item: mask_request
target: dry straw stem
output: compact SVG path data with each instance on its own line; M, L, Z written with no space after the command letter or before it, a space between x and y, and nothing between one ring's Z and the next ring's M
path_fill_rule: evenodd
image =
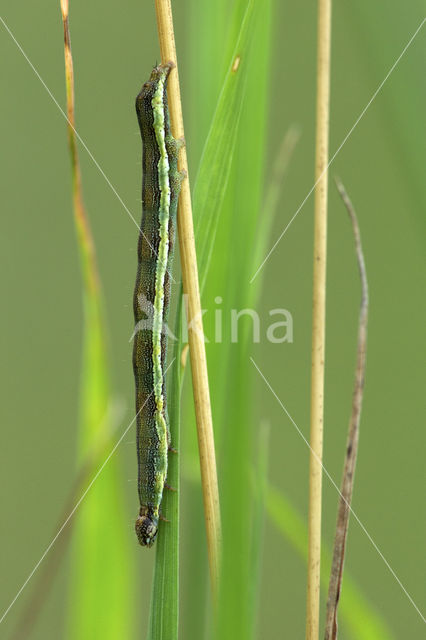
M352 404L352 411L349 425L345 459L341 487L337 519L331 572L329 586L326 616L325 640L337 640L337 611L341 588L347 534L351 503L358 446L359 430L365 375L367 336L368 304L368 287L365 264L362 248L359 227L355 211L342 183L336 177L336 185L350 217L353 229L356 252L361 282L361 300L359 316L357 356Z
M190 190L188 177L182 182L177 218L184 294L187 296L187 313L189 345L199 450L210 572L213 596L217 593L221 531L218 487L212 419L202 318L196 254L195 248ZM168 84L168 96L172 131L175 138L184 137L184 132L171 4L170 0L155 0L162 63L171 61L177 66L171 72ZM180 152L179 169L184 170L188 176L187 155L185 147Z
M318 0L317 87L316 124L315 205L313 289L312 352L311 386L310 469L309 475L308 556L306 634L306 640L317 640L319 636L320 576L321 530L322 466L324 395L325 320L326 294L326 260L328 157L330 65L331 15L331 0Z
M89 294L98 297L100 287L95 255L94 243L83 199L81 181L81 174L77 148L75 125L74 77L69 26L69 5L68 0L61 0L61 10L64 33L64 44L67 110L68 128L68 139L71 158L73 189L73 203L75 220L80 247L82 251L83 267L82 271Z

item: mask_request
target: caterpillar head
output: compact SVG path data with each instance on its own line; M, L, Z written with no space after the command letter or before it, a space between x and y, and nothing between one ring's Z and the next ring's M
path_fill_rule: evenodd
M143 117L143 114L151 111L152 106L151 102L154 95L160 82L162 82L165 93L168 77L171 71L175 66L174 62L171 61L157 66L152 70L149 80L144 83L139 94L136 96L136 110L139 117Z
M135 530L140 544L143 546L151 547L155 541L158 530L158 518L153 514L151 509L142 508L135 524Z

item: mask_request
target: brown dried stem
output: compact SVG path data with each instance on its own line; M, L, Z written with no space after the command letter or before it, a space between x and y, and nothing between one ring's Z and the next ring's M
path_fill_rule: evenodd
M359 227L355 211L342 183L336 178L337 188L349 214L352 224L361 283L361 300L359 318L357 356L352 404L352 412L349 425L345 459L341 487L337 519L331 572L329 586L326 616L325 640L337 640L337 611L341 588L343 572L345 549L353 488L358 446L359 428L364 386L366 358L368 310L368 287L365 264L362 248Z
M69 25L69 0L60 0L64 34L64 47L68 130L68 138L71 160L72 171L74 215L82 261L82 271L89 294L97 298L99 294L100 287L93 240L89 222L83 199L80 166L77 147L77 138L75 128L74 76Z

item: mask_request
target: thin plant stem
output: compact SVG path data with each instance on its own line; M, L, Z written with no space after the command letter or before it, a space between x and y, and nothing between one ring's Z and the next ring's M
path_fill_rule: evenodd
M100 291L100 286L93 239L87 214L83 199L81 180L81 173L77 147L75 123L74 76L69 25L69 0L61 0L61 11L63 23L66 88L67 116L68 124L68 140L71 159L74 215L82 261L82 270L89 296L97 299Z
M320 580L322 474L324 395L325 327L326 293L326 260L328 161L330 65L331 15L331 0L318 0L317 88L316 121L315 204L314 245L312 336L311 390L310 461L309 479L308 552L306 640L318 640L319 632Z
M344 187L340 180L336 178L337 188L350 217L353 229L357 259L361 282L361 301L359 314L357 356L352 403L352 411L349 425L344 466L340 493L331 571L329 585L326 615L325 640L337 640L337 612L341 589L346 543L358 448L359 430L365 375L367 339L368 305L368 287L365 263L356 213Z
M124 532L120 524L123 508L118 492L116 462L105 473L100 491L90 497L76 525L75 544L71 569L71 582L66 626L70 637L88 637L95 615L98 635L105 638L114 636L113 625L119 625L123 636L129 635L132 624L130 613L130 597L132 579L129 549L124 543ZM63 25L64 41L68 139L71 160L73 204L78 246L83 282L82 290L84 322L81 376L80 380L78 458L82 459L102 429L110 398L110 385L104 310L100 279L98 274L95 247L83 198L77 142L79 138L75 126L74 76L69 23L69 0L60 0ZM96 528L103 525L105 511L108 507L116 516L100 538ZM114 606L102 609L103 595L108 598L114 590ZM120 590L115 589L116 580L120 580ZM102 617L96 616L96 612L102 610ZM104 560L109 552L109 562ZM102 583L101 591L96 587Z
M218 581L221 532L219 498L213 429L202 318L196 254L195 248L190 190L186 150L183 146L179 159L179 169L186 172L186 178L182 184L179 202L177 219L181 261L183 287L185 295L190 357L199 451L210 574L213 597L216 598ZM172 132L175 138L183 138L184 132L171 4L169 0L155 0L162 63L171 61L177 66L171 72L168 84L168 92L170 115Z

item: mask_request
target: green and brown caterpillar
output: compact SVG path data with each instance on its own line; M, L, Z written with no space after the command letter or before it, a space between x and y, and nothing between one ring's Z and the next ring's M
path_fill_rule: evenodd
M143 144L142 175L142 217L138 245L138 268L133 302L136 327L133 350L133 363L136 391L136 404L138 483L140 510L135 526L137 536L141 545L150 547L154 542L157 533L161 502L167 476L168 454L171 444L166 399L166 382L167 326L170 292L170 283L175 236L177 205L183 175L177 170L178 152L184 141L175 140L171 133L166 89L169 73L174 66L171 62L154 67L149 80L144 84L136 99L136 110Z

